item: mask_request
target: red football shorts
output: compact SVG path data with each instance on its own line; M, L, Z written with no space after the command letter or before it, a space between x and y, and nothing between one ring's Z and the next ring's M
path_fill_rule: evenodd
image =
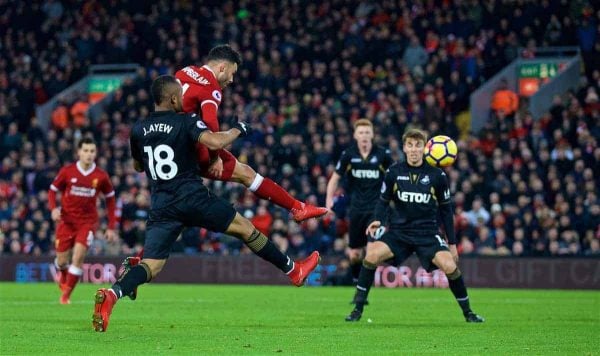
M94 233L96 229L96 224L82 224L78 225L70 224L61 221L58 225L56 231L56 235L55 248L57 252L64 252L72 249L76 242L80 243L89 248L94 238Z
M223 170L222 174L220 178L215 177L208 172L208 170L210 159L209 152L208 148L202 145L196 145L196 152L198 161L201 168L201 173L202 177L208 178L214 180L229 181L233 174L237 160L237 159L233 154L228 151L224 149L219 150L219 156L223 162Z

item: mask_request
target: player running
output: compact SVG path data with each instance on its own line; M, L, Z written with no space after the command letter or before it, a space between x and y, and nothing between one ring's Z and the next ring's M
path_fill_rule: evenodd
M48 194L48 205L51 212L51 217L57 224L55 245L56 251L55 266L58 274L57 281L62 292L60 299L60 304L70 304L70 297L76 285L83 273L82 267L86 255L98 227L97 197L101 191L105 196L108 220L108 228L105 233L107 240L115 241L119 238L114 230L116 225L115 206L115 193L110 179L107 173L96 166L95 161L97 151L95 141L90 138L83 138L78 144L78 162L63 166L51 185ZM61 192L61 208L56 205L56 192Z
M174 243L184 227L199 226L214 231L227 233L240 239L256 254L286 273L294 285L301 286L318 264L319 254L316 250L304 260L295 262L288 256L284 254L264 235L257 230L250 221L241 216L228 202L211 194L197 174L198 163L194 154L196 142L200 142L211 150L218 150L231 143L239 136L246 136L251 129L247 124L235 121L231 123L232 129L224 132L212 132L197 114L179 114L182 108L182 87L173 76L160 76L153 82L151 90L156 109L149 118L135 123L131 132L131 150L136 171L145 171L151 183L151 209L149 215L144 246L144 258L120 277L110 289L101 288L96 292L93 319L93 326L96 331L106 331L112 310L118 299L135 293L138 286L148 282L160 272L165 264Z
M360 273L355 296L356 305L351 314L346 317L346 321L360 321L367 296L372 285L377 266L392 259L399 265L415 251L422 266L429 272L438 268L446 274L450 288L460 307L467 322L484 322L483 318L471 310L465 283L457 265L458 259L450 192L446 175L441 169L426 164L423 159L425 143L427 139L425 132L415 129L410 129L402 136L403 150L406 155L406 162L392 165L387 171L381 189L381 195L375 208L374 220L369 224L367 232L377 240L367 246L367 250ZM390 200L393 201L397 215L393 216L388 231L382 226ZM447 236L447 242L439 235L438 210Z

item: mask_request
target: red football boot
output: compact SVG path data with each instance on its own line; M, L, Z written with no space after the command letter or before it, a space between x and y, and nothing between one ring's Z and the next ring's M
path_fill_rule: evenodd
M122 263L123 268L123 272L121 276L125 275L129 270L140 263L141 259L140 254L137 255L133 257L127 257ZM132 293L127 296L132 300L135 300L137 297L137 286Z
M304 259L299 261L295 261L295 264L293 270L289 272L288 276L293 284L299 287L303 285L310 274L316 267L320 260L320 256L318 251L313 251L308 257Z
M98 332L105 332L108 326L109 320L112 310L118 299L114 292L108 289L102 288L96 291L95 298L95 302L93 318L92 319L94 330Z
M328 212L328 209L323 207L317 207L306 203L302 203L302 207L299 209L292 209L291 211L293 215L293 219L297 222L301 222L310 218L316 218L320 217L324 215Z

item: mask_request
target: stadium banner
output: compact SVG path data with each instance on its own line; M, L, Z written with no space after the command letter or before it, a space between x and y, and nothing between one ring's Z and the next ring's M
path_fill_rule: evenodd
M519 258L463 257L459 263L468 287L507 288L582 289L600 289L600 258ZM286 285L290 283L285 275L265 261L252 255L234 256L181 256L173 255L161 273L152 283L185 283ZM393 288L447 288L448 283L445 275L439 271L429 273L420 267L418 260L414 257L409 259L401 266L381 266L377 269L374 286ZM56 273L52 257L10 256L2 255L0 259L0 281L8 281L24 283L55 281ZM123 258L117 257L88 257L83 267L82 283L110 284L115 281ZM337 284L332 282L342 276L347 272L338 268L339 258L325 257L316 271L307 279L307 284L315 286Z

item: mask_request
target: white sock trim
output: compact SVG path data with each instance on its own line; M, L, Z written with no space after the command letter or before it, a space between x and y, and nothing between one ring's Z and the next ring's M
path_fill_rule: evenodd
M108 292L110 292L118 299L120 299L122 296L122 290L121 292L120 290L118 295L112 288L108 290L110 291Z
M83 270L80 268L76 267L72 265L70 267L69 265L68 271L71 275L72 274L76 276L80 276L83 275Z
M292 269L285 274L288 275L293 271L294 271L295 267L295 262L292 262Z
M259 187L262 183L264 179L264 177L257 173L252 183L248 189L253 192L255 192Z

